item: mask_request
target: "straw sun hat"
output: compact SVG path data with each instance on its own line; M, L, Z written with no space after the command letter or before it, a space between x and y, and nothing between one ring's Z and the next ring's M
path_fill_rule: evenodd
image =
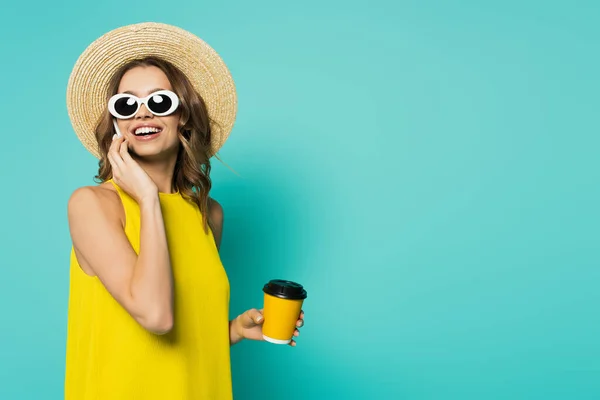
M233 126L237 109L237 97L233 80L227 67L216 51L198 37L180 28L160 23L147 22L125 26L108 32L96 40L81 54L72 71L67 85L67 109L75 132L82 143L96 158L100 157L94 132L101 115L107 107L107 89L109 81L115 72L122 66L132 60L149 56L159 57L173 64L186 75L196 90L204 98L211 121L212 138L211 155L215 154L225 142Z

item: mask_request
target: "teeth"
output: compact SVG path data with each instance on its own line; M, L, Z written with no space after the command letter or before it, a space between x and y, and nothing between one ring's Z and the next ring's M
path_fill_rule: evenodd
M140 134L144 134L160 132L161 130L161 129L153 127L140 127L135 130L135 134L137 135Z

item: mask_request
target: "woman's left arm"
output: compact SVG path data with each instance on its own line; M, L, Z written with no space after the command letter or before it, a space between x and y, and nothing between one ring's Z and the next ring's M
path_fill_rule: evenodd
M208 201L209 215L209 222L213 235L217 249L220 250L223 229L224 215L222 206L215 200L209 197ZM229 322L230 345L237 343L243 339L238 333L237 324L239 317Z
M254 309L250 309L229 322L230 345L233 345L245 339L258 340L264 340L262 337L262 324L264 320L261 310ZM220 250L221 241L223 229L224 213L222 207L216 200L209 198L209 220L214 239L218 250ZM299 328L303 326L304 322L304 313L301 312L294 335L295 337L299 336ZM290 346L296 346L295 339L290 342Z

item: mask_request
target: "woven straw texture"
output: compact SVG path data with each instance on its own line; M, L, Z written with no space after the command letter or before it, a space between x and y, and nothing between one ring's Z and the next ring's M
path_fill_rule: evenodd
M233 80L227 67L219 55L206 43L196 36L180 28L160 23L147 22L122 27L108 32L95 41L81 54L74 67L70 76L67 88L67 109L75 132L83 144L96 158L100 158L94 131L102 113L107 106L106 92L110 78L123 65L132 60L148 56L156 56L172 63L182 71L205 101L210 118L214 121L211 125L212 133L211 155L216 154L226 141L233 127L237 110L237 96Z

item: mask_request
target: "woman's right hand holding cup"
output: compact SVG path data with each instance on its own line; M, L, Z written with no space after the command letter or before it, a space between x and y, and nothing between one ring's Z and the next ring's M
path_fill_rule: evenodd
M113 180L139 204L148 199L157 197L158 193L158 189L156 185L148 175L141 167L131 156L128 151L128 141L122 136L114 136L108 152L108 159L112 167Z

